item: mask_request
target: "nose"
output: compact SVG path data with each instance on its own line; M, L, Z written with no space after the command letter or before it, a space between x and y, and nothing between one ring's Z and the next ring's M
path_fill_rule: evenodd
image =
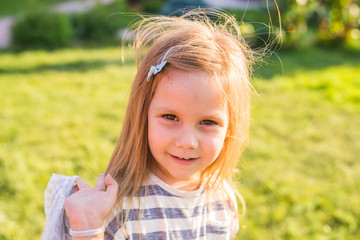
M176 147L178 147L188 149L196 149L198 146L198 138L195 130L193 129L181 129L178 134L176 138L176 143L175 141Z

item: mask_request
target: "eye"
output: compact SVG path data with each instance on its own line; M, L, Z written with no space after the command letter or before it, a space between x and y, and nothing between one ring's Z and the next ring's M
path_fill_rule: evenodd
M203 122L202 120L200 124L211 126L212 125L219 125L217 123L211 120L203 120Z
M168 120L175 121L179 120L178 119L175 115L171 114L165 114L163 115L162 116L162 117Z

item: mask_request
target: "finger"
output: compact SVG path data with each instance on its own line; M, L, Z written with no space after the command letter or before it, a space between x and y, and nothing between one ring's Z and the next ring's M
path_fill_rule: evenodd
M105 189L105 176L104 174L100 174L98 177L95 187L97 189L101 191L104 191Z
M79 191L79 188L77 184L75 183L74 187L73 188L73 193L75 193Z
M107 187L106 192L109 193L114 200L116 199L116 197L118 190L118 184L115 179L114 180L110 174L107 174L105 178L105 183Z
M88 188L89 186L87 182L83 179L81 177L77 177L75 181L78 188L80 190L83 188Z

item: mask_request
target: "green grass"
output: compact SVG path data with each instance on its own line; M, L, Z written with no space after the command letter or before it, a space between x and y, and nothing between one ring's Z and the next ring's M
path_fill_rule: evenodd
M277 58L272 58L268 65L257 71L253 83L259 95L253 97L251 124L251 136L248 148L239 162L241 173L237 176L241 191L247 201L247 215L241 222L241 228L238 239L359 239L360 235L360 196L358 190L360 176L360 164L357 160L360 155L360 53L340 50L307 49L295 52L280 52L284 73ZM67 49L50 52L42 51L30 51L18 53L0 53L0 239L39 239L45 222L43 210L43 193L52 172L69 175L78 174L94 185L97 174L105 169L120 131L131 82L136 70L132 57L127 64L121 64L120 48L98 49Z
M360 165L357 159L360 154L360 84L359 80L360 68L360 52L354 53L336 51L332 52L319 49L310 49L297 52L280 54L285 73L281 75L281 67L277 64L269 66L270 72L263 68L262 73L269 77L262 79L256 79L253 83L260 95L253 98L251 132L250 144L240 164L243 168L239 179L242 184L241 188L248 205L247 213L239 239L358 239L360 235L359 227L360 197L356 189L359 184Z

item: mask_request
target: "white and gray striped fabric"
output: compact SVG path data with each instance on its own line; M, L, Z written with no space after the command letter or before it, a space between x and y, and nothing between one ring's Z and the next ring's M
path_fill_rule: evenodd
M149 173L149 177L140 191L141 196L135 196L131 205L125 201L123 208L124 210L120 213L114 209L114 218L106 223L107 227L105 235L105 239L153 240L182 239L230 239L235 236L239 226L236 213L237 209L235 194L227 183L224 183L224 189L210 194L202 187L194 191L182 191L171 187L151 173ZM124 225L120 227L121 218L127 215L126 221Z

